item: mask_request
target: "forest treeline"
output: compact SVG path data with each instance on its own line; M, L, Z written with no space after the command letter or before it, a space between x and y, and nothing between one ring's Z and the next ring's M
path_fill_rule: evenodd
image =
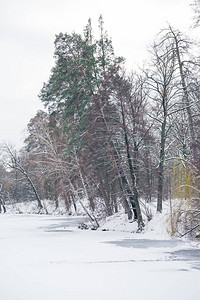
M170 26L160 32L150 49L150 56L145 66L136 72L128 73L125 68L124 58L115 55L112 43L105 29L102 15L99 19L99 36L97 40L93 35L92 24L90 19L82 34L57 34L55 41L55 62L48 81L44 84L39 96L46 110L37 112L36 116L31 119L27 127L27 135L24 142L25 146L19 151L8 145L3 145L4 157L0 171L3 197L17 201L38 200L39 211L43 209L42 199L51 199L55 204L55 208L59 206L59 202L65 200L66 212L76 211L77 201L81 204L98 226L98 218L113 215L123 208L129 220L136 219L140 230L144 226L143 213L150 219L151 215L144 205L155 200L157 204L157 211L161 213L163 201L170 199L180 199L179 205L173 216L173 222L183 219L186 230L198 229L200 222L200 186L199 181L200 159L200 75L199 44L195 41L191 41L185 34ZM198 26L198 18L195 25ZM172 225L172 231L176 229Z

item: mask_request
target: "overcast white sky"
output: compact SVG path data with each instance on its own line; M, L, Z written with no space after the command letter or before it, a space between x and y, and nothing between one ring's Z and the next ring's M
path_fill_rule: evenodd
M23 132L30 119L36 114L37 110L44 108L37 97L43 85L43 82L47 81L54 62L53 58L55 34L75 31L82 34L83 27L87 24L88 17L92 19L93 27L97 27L97 20L102 13L105 23L105 27L113 41L113 44L116 54L125 57L130 68L136 64L141 63L146 55L146 47L152 42L154 37L161 29L166 27L168 22L173 26L187 33L192 23L192 11L190 5L193 0L98 0L100 1L89 0L0 0L1 7L0 14L0 80L1 84L0 95L0 105L1 109L0 126L0 142L8 142L17 146L22 145L22 141L24 136Z

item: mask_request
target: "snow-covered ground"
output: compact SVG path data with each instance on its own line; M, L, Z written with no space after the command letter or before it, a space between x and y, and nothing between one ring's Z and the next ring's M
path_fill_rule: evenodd
M71 217L55 215L43 215L5 214L0 216L0 300L7 300L106 300L110 299L123 300L137 298L141 300L151 299L156 300L199 300L200 262L200 251L197 244L192 244L174 239L169 239L163 226L159 233L157 216L150 222L145 233L139 234L129 231L137 224L129 223L129 229L123 227L123 216L119 214L118 218L111 218L100 228L111 229L107 231L99 230L95 231L78 229L78 224L84 221L84 217Z

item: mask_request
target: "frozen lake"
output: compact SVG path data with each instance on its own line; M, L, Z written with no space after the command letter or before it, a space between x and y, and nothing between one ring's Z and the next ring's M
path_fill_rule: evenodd
M77 228L84 218L79 217L50 216L38 215L12 215L6 214L0 216L0 299L5 300L91 300L105 300L109 299L124 300L137 298L141 300L147 299L160 300L192 300L199 300L200 264L200 249L182 241L172 240L151 239L146 235L123 232L82 231Z

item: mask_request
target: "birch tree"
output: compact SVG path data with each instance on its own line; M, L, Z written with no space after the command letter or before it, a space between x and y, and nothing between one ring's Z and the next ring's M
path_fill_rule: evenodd
M4 145L4 151L7 153L8 157L7 166L12 169L16 170L22 174L25 180L27 180L33 192L38 203L39 212L42 209L43 207L38 191L36 186L33 181L31 176L28 171L25 165L21 160L19 155L17 155L17 151L12 147L7 145Z

